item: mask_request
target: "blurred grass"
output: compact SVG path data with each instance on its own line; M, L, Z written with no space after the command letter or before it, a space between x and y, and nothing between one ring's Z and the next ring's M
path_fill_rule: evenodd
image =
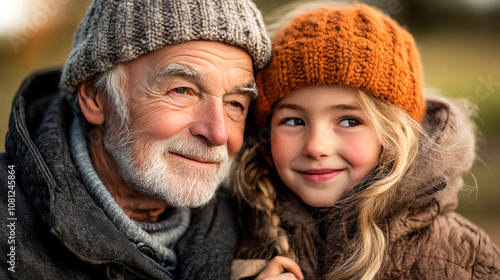
M460 194L457 212L468 218L481 227L488 233L496 244L500 246L500 185L497 180L500 169L500 116L499 112L500 104L500 63L500 39L498 35L480 30L435 29L424 34L419 34L415 36L420 50L423 64L426 85L439 90L442 95L452 97L465 98L479 107L479 116L475 121L480 135L478 141L478 159L474 165L470 174L465 174L466 188Z
M500 87L500 36L496 33L479 29L446 29L432 29L415 35L422 56L426 85L441 90L442 95L467 98L479 106L480 112L477 122L478 128L483 137L478 147L479 158L472 170L472 175L466 176L467 185L473 186L477 185L478 189L461 193L458 212L470 219L484 229L492 238L496 244L500 246L500 185L498 178L500 167ZM12 99L20 84L27 75L36 69L63 65L70 51L74 32L85 12L90 0L70 0L62 12L57 15L59 23L41 27L33 37L15 51L8 37L0 35L0 152L4 151L4 141ZM255 1L260 6L268 1ZM491 82L488 88L484 81Z
M498 178L500 167L500 77L500 37L496 34L485 32L481 30L461 30L437 29L430 32L416 35L416 39L420 49L424 68L425 79L427 86L437 88L445 96L465 98L477 105L480 111L476 122L480 135L478 143L478 158L470 174L464 176L468 187L460 195L459 207L457 211L484 229L492 238L496 244L500 246L500 184Z

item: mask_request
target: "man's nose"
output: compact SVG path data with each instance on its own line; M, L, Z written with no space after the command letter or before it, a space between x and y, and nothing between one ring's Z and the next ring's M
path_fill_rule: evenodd
M304 147L304 156L314 159L319 159L323 157L327 157L332 155L334 151L334 140L330 133L327 130L316 127L310 130L306 136Z
M220 146L226 144L228 140L228 135L226 127L226 118L223 103L220 99L214 98L202 106L196 114L195 117L194 123L191 127L191 134L197 136L203 137L214 146Z

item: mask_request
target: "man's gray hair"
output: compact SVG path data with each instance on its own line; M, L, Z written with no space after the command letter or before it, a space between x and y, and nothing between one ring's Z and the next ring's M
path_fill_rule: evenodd
M105 72L100 74L96 77L94 81L94 85L99 92L103 92L107 97L108 101L112 106L116 115L120 122L120 126L125 127L129 122L129 114L127 104L127 97L123 89L126 78L126 74L122 64L120 64Z

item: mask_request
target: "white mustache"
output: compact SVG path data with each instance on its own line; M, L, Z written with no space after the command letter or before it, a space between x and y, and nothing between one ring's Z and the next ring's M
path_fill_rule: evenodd
M229 160L227 145L221 146L209 146L202 140L197 138L191 137L184 137L179 134L175 134L169 138L165 146L165 152L169 153L173 153L192 158L198 159L202 161L211 162L224 162Z

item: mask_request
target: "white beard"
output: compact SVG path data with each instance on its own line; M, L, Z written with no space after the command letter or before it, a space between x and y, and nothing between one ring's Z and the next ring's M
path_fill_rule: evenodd
M229 159L227 146L209 146L201 139L190 136L183 136L180 132L164 140L148 141L130 135L128 127L115 129L107 127L103 140L106 148L114 158L118 165L120 174L125 181L135 186L138 190L158 198L174 207L197 207L208 203L213 197L219 186L229 173L232 160ZM190 164L185 160L171 154L171 152L178 154L200 158L210 162L218 162L213 167L204 169L198 168Z

